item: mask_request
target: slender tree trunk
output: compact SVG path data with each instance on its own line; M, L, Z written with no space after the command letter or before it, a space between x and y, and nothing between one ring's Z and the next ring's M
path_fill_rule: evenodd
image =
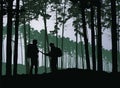
M82 23L84 36L85 45L85 49L86 59L87 69L90 69L90 63L89 56L88 45L88 41L86 31L87 29L86 28L85 15L85 9L84 8L80 9L82 10L82 19L83 25Z
M46 34L47 30L46 29L46 19L44 15L44 20L45 30L45 34L44 41L45 39L44 44L44 52L47 52L47 43L46 38L47 40L46 36L47 38ZM47 62L46 58L47 59L46 55L45 57L45 62L44 60L45 64L45 72L47 72L47 66L46 68L47 64L46 62Z
M117 31L116 18L116 0L111 0L111 8L112 22L112 27L111 31L112 35L112 70L113 72L117 72Z
M97 54L98 64L98 71L103 71L103 67L102 56L102 35L101 22L101 0L98 1L97 12L97 21L98 31L97 35L98 33L97 38L97 52L98 56Z
M13 0L8 0L8 7L7 8L8 12L6 13L8 13L7 18L7 39L6 52L6 75L9 75L7 76L12 75L12 70L11 66L12 62L12 47L11 43L12 39L12 22L13 12L12 14L13 10L12 8L13 6Z
M31 43L31 36L30 23L30 18L28 21L29 26L28 24L28 38L25 39L28 40L28 44L25 40L26 44L25 47L26 49L26 45ZM30 64L31 66L30 62L31 64L31 60L26 57L25 60L26 58L25 62L26 60L26 74L29 74L30 70ZM28 0L28 11L29 9L28 13L28 17L29 19L30 11L30 0ZM24 6L24 2L23 0L23 4ZM25 54L27 52L26 50ZM24 19L25 21L25 18ZM26 26L26 25L25 24L25 26ZM25 29L26 31L26 28Z
M24 52L25 56L24 57L25 61L26 73L27 74L29 74L30 69L28 60L26 59L28 59L27 56L27 50L26 52L27 43L26 30L26 23L25 18L25 14L24 12L24 17L23 28L24 34L23 32L24 44L24 50L25 54ZM23 3L23 7L24 5L24 1L22 1Z
M25 57L24 56L25 60L26 70L26 74L28 74L30 69L29 66L29 64L27 60L27 55L26 51L27 53L26 48L27 44L26 39L27 41L26 36L26 28L25 21L25 17L24 19L24 26L23 24L24 35L23 33L24 37L23 36L24 40L24 45Z
M76 68L78 68L78 33L76 31Z
M18 35L19 21L19 0L16 0L16 6L15 19L15 40L14 53L14 63L13 74L16 75L17 75L17 68L18 54Z
M30 19L28 21L29 26L28 27L28 45L31 41L31 37L30 24ZM30 4L30 0L28 0L28 10L29 10L28 14L28 18L30 18Z
M120 7L117 8L119 9L115 9L119 12L115 15L117 15L117 24L118 22L117 30L118 28L117 33L117 43L118 55L117 54L118 58L117 56L118 62L117 60L118 66L118 71L120 71L120 58L119 60L120 56L119 54L120 52L120 25L119 27L120 19ZM120 4L118 0L117 2L117 6L120 6Z
M23 52L23 44L22 39L23 41L23 36L21 32L20 35L20 41L21 53L21 61L23 66L24 62L23 57L24 59Z
M45 27L45 47L44 47L44 51L46 53L47 51L49 51L48 45L49 46L48 35L47 35L47 21L46 21L46 3L45 3L45 6L43 11L43 14L44 14L43 19L44 19L44 27ZM45 72L47 72L47 63L46 62L48 61L46 60L47 57L45 56ZM47 50L48 49L48 50Z
M84 48L83 44L81 35L80 34L81 46L81 53L82 63L82 67L84 70L84 55L83 48L84 50L83 46Z
M62 32L62 43L61 48L62 46L62 51L64 51L64 33L65 23L65 17L63 14L63 19ZM63 67L63 61L64 57L63 55L61 58L61 70ZM64 5L63 12L65 14L66 1L64 1ZM64 56L64 52L63 53Z
M79 24L80 35L79 39L80 37L80 44L81 50L80 48L81 54L81 58L82 60L81 59L82 63L82 67L84 70L84 50L83 52L84 48L82 40L82 34L81 33L80 26Z
M95 7L91 6L91 34L92 40L91 38L92 42L91 40L92 44L92 58L93 70L96 70L96 64L95 51L95 38L94 25L94 8Z
M3 37L3 0L1 0L0 3L0 78L2 74L2 51L3 47L2 49Z
M57 3L56 5L56 12L55 10L56 14L56 23L55 27L56 39L56 46L58 46L58 27L57 16L58 16L57 11Z

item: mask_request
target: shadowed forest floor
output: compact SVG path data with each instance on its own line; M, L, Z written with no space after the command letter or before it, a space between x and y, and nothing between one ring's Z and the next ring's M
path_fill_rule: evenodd
M89 70L75 69L66 69L64 70L58 70L57 72L53 73L45 73L38 75L21 75L6 77L8 76L2 76L2 80L1 78L2 84L2 88L15 88L20 87L18 88L23 88L27 87L26 88L30 87L35 88L39 88L54 87L58 88L65 87L82 88L87 87L96 87L94 88L100 87L98 88L103 87L115 87L119 86L120 79L120 75L119 71L118 73L113 73L101 72Z

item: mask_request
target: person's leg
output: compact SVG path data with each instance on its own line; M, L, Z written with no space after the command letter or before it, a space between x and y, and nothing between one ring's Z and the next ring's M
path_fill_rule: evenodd
M57 71L57 60L55 60L54 65L54 71Z
M30 70L30 74L34 74L32 73L33 71L33 64L31 64Z
M36 60L35 67L35 74L38 74L38 60Z
M30 73L31 63L31 58L28 58L27 61L26 65L27 63L27 73Z
M52 72L56 72L57 70L57 62L56 58L53 58L51 61L51 70Z
M31 63L30 70L30 74L34 74L33 73L34 62L33 59L35 58L31 58Z
M50 68L51 72L54 72L54 64L53 57L50 61Z

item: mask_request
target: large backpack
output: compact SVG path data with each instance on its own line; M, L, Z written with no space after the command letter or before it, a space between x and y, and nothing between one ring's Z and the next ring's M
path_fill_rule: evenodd
M60 57L64 54L62 54L62 50L60 48L56 47L56 54L59 58Z

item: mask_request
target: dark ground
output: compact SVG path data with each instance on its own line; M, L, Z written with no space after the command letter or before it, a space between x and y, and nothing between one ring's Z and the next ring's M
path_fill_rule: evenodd
M21 75L6 77L8 76L3 76L1 80L2 81L1 84L2 82L2 87L0 87L1 88L30 88L28 87L33 88L45 88L50 87L50 88L54 87L58 88L65 87L69 88L68 87L78 88L91 87L89 88L93 87L95 88L100 87L98 88L105 87L113 87L115 88L120 86L120 75L119 71L118 73L113 73L101 72L89 70L73 69L67 69L65 70L60 70L54 73L45 73L38 75Z

